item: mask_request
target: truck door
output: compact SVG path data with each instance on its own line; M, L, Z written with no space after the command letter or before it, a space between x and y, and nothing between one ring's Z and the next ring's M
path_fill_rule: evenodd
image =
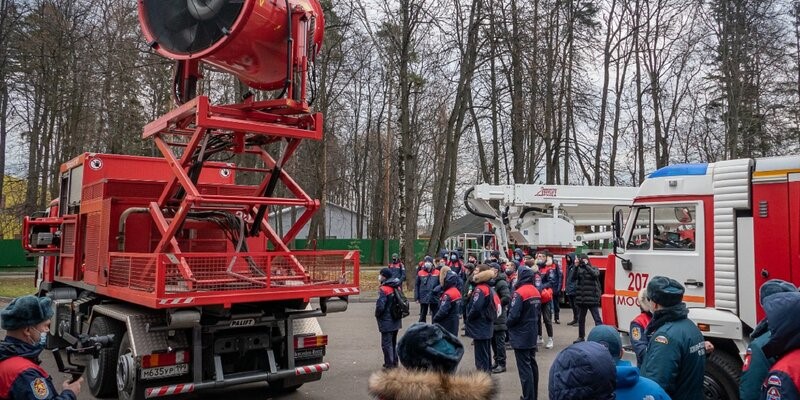
M615 274L615 304L619 328L626 329L630 325L630 321L640 313L637 296L639 291L647 286L650 279L655 276L667 276L683 284L686 289L684 300L689 307L705 307L705 274L704 255L706 250L704 239L705 229L702 202L682 202L680 203L656 203L634 206L625 229L624 251L617 258ZM620 258L631 262L624 264Z

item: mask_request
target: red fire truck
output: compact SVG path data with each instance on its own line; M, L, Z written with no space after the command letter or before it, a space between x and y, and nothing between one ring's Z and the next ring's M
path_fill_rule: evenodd
M800 284L800 202L800 156L772 158L731 160L708 164L674 165L657 170L642 184L630 210L617 210L615 217L616 255L610 256L605 278L606 290L602 300L604 322L614 323L622 332L627 332L630 322L639 312L637 293L656 275L668 276L682 282L686 288L684 300L690 308L690 318L697 323L707 340L714 344L716 350L708 356L705 391L708 399L738 399L738 379L749 334L764 315L759 303L758 288L768 279L781 279Z
M86 365L86 381L91 393L98 397L116 393L124 400L174 395L253 382L266 382L278 389L289 390L319 378L330 366L323 361L328 341L316 318L347 309L347 296L359 293L359 254L351 251L293 251L288 246L319 207L320 201L310 198L283 168L304 139L322 140L322 115L310 111L307 89L314 86L308 69L322 42L323 13L317 0L255 1L189 1L139 0L140 23L148 43L157 52L176 61L174 91L177 108L144 127L143 139L152 140L161 157L84 153L60 166L60 194L45 216L25 218L23 237L27 251L42 256L40 293L53 298L55 311L47 348L74 346L88 335L113 336L114 340ZM238 104L216 105L196 94L201 62L232 73L253 88L280 91L278 97L258 101L251 95ZM282 233L269 224L270 209L289 206L305 207L294 224Z

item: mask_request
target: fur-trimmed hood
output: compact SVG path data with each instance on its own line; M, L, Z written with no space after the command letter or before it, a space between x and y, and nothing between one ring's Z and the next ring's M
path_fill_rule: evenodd
M484 283L489 281L495 277L496 272L494 269L490 269L485 271L475 273L472 278L473 282L478 283L476 284Z
M403 368L397 368L389 370L373 373L369 380L369 392L379 400L485 400L494 399L498 393L497 384L488 373L476 371L460 374L450 374L428 371L410 370Z

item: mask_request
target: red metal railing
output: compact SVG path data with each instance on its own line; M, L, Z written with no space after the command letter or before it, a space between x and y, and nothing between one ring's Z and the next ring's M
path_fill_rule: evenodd
M232 299L231 295L245 295L240 301L267 301L277 299L302 298L358 294L359 254L354 251L302 251L298 252L230 253L183 253L177 256L169 254L110 253L110 262L108 288L115 291L121 289L143 299L152 298L155 304L165 304L161 300L192 297L192 304L202 303L209 304L224 297L226 303L240 302ZM139 301L149 306L149 301ZM166 302L169 305L182 304Z

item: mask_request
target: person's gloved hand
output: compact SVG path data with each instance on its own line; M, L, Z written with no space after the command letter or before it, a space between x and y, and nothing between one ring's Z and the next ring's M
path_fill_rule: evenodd
M84 379L85 378L81 377L80 378L70 383L69 381L65 381L62 385L62 390L70 390L77 395L80 393L81 389L81 384L83 383Z

